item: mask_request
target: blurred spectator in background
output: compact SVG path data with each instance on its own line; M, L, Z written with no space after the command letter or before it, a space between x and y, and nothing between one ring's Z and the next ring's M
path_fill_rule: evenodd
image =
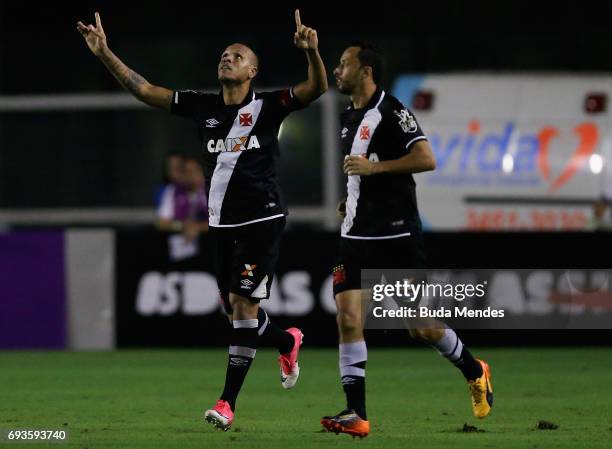
M590 229L596 231L612 231L612 222L610 222L609 218L606 214L608 207L607 201L604 197L600 197L597 201L593 203L593 216L590 223Z
M179 153L170 153L166 158L164 166L164 177L163 184L156 189L154 200L154 204L157 209L160 205L164 192L169 186L177 185L181 185L185 183L185 160L183 155Z
M194 242L202 232L208 232L208 208L205 190L205 180L202 168L198 160L194 157L181 157L184 167L183 182L168 184L163 192L157 212L157 225L158 229L166 231L181 232L186 241Z

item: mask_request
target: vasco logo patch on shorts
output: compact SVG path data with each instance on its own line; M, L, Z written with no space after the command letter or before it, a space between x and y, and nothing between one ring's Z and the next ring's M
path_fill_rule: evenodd
M253 277L253 272L257 265L255 264L251 265L249 264L245 264L245 269L241 274L242 276L246 276Z
M336 285L342 283L346 281L346 272L343 264L342 264L333 268L332 272L333 280L333 284Z

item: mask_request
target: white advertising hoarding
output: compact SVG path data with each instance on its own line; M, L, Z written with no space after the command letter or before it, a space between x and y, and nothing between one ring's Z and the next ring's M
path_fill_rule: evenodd
M419 206L425 228L437 230L584 230L590 227L593 202L601 196L612 196L611 168L612 154L612 123L609 111L587 113L585 103L590 96L607 99L612 92L612 76L492 75L405 75L396 80L392 93L413 110L428 136L436 156L437 166L435 171L416 175ZM431 94L431 108L427 110L411 108L414 94Z

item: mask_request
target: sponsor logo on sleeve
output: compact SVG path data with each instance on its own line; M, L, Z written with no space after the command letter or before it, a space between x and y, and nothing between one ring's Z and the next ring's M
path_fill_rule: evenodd
M412 133L417 132L418 126L414 117L410 114L408 110L404 109L398 112L394 109L394 114L400 119L398 123L405 134L406 133Z

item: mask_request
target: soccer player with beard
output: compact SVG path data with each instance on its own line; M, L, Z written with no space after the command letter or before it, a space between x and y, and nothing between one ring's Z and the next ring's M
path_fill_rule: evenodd
M326 429L362 437L369 435L370 426L366 413L365 388L365 372L367 353L362 324L361 269L411 269L426 268L413 173L435 170L435 158L427 139L411 111L379 86L385 59L373 46L357 42L345 50L334 72L340 92L350 96L351 104L341 115L341 145L344 155L344 171L348 176L348 195L344 209L338 260L333 269L334 293L336 302L339 337L339 360L342 385L347 399L347 408L336 415L324 417L321 422ZM410 335L432 346L462 371L469 385L474 415L482 419L491 411L493 396L488 365L472 356L453 330L436 321L433 326L410 328Z

